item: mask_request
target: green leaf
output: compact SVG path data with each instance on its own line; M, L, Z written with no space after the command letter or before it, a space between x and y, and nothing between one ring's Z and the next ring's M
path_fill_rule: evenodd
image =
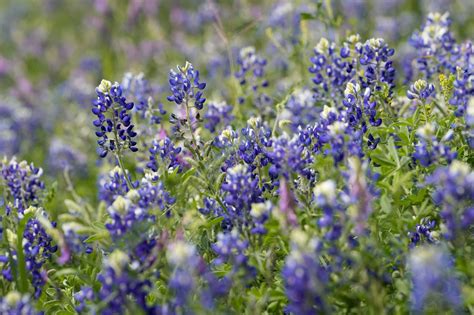
M316 20L317 18L316 16L310 13L305 12L301 12L303 13L300 13L300 19L303 20Z
M390 197L387 195L385 194L381 196L380 201L381 210L386 213L390 213L392 210L392 201Z
M373 154L372 156L371 154L371 159L376 163L382 166L396 167L397 165L395 162L383 155L379 154Z
M71 268L66 268L58 271L53 274L52 278L58 278L70 275L77 275L78 273L77 269Z
M96 241L107 241L110 239L110 235L108 231L106 230L102 231L101 231L92 235L85 240L85 242L90 243L92 243Z
M72 210L76 212L81 213L83 210L81 206L80 206L75 202L69 199L66 199L64 202L66 206L69 210Z
M23 248L23 236L28 222L34 215L33 211L25 214L23 218L20 220L17 231L17 257L18 263L19 283L17 283L18 288L21 293L26 293L28 289L28 283L26 265L25 256Z

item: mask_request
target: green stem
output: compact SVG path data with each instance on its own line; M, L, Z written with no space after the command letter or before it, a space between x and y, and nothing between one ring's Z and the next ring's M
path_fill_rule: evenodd
M34 215L31 213L27 213L19 223L17 234L17 251L18 271L19 275L18 290L22 293L27 293L28 288L28 284L26 264L24 252L23 247L23 237L27 222Z
M129 178L125 168L122 161L121 154L122 153L118 135L116 120L116 116L112 110L113 118L113 128L115 141L116 145L116 149L114 152L117 159L119 165L126 180L127 185L130 190L134 188Z
M133 189L133 186L129 178L125 168L124 167L121 157L120 152L117 152L115 155L117 159L119 166L121 169L124 176L126 180L127 185L130 190Z
M396 119L396 116L393 110L390 105L391 104L388 104L386 99L384 98L383 100L380 96L379 101L380 102L381 102L383 107L388 113L391 119ZM378 61L376 64L376 67L377 81L381 81L378 76L378 75L380 72L380 65ZM388 85L387 88L389 88Z
M218 194L214 194L214 198L219 204L223 211L226 211L224 212L228 213L227 210L227 209L223 203L219 195Z
M15 282L18 286L18 278L17 267L15 262L13 258L13 255L11 251L9 242L8 241L7 233L3 233L4 243L5 244L7 244L7 249L9 261L10 265L12 269L12 274ZM8 217L5 216L3 219L3 231L6 231L8 227L8 221L7 223Z
M277 127L279 119L279 118L281 111L278 111L274 123L272 130L272 135L276 135L275 134Z
M441 105L436 102L433 102L434 104L442 114L443 116L447 116L448 115L445 111L441 106Z
M333 15L331 0L325 0L324 4L325 6L326 11L330 20L333 21L334 17L334 13Z
M202 161L202 157L201 157L197 143L192 126L190 114L189 104L189 100L188 95L186 95L185 100L186 117L191 137L191 143L194 147L196 154L199 160Z
M429 118L426 106L426 105L423 101L423 106L424 114L426 122L427 123L429 123Z
M67 187L66 188L72 195L75 201L79 202L81 199L79 195L78 195L70 178L69 173L69 167L65 167L63 175L66 182Z

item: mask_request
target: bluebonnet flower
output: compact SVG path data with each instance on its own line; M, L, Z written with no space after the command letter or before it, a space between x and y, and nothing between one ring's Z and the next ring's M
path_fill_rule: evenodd
M433 84L429 84L424 80L420 79L410 86L410 88L407 92L407 97L410 99L419 99L423 102L425 102L428 98L431 95L435 92L435 88Z
M357 46L356 49L360 54L359 61L362 66L364 66L364 76L361 81L361 85L363 88L370 87L376 90L381 90L382 88L381 84L387 84L390 92L394 86L395 74L395 70L393 63L390 59L394 54L394 49L388 46L382 38L373 38L368 40L361 46Z
M162 118L166 113L166 111L161 103L158 104L158 109L154 108L152 95L153 93L153 89L145 78L143 73L141 73L134 75L128 71L123 77L121 85L124 95L127 99L131 99L135 101L134 111L136 111L141 119L148 119L149 124L153 125L162 123ZM141 133L149 133L146 127L146 124L142 124L145 126L136 126L140 129Z
M293 3L285 1L278 1L273 6L269 14L268 24L272 29L273 39L278 42L279 47L292 48L298 42L300 33L300 13L310 9L303 6L296 7Z
M324 105L323 109L320 114L320 120L322 123L329 124L333 122L338 118L340 114L338 110L335 107Z
M28 165L26 161L18 163L14 157L9 161L5 158L1 164L1 175L7 189L4 192L7 199L3 202L8 202L5 207L7 216L13 216L10 222L18 223L28 212L46 217L45 212L34 206L39 206L44 188L44 184L41 180L42 170L36 167L32 164ZM52 238L36 218L30 218L26 223L22 242L26 265L27 270L30 272L33 286L35 290L35 298L38 298L46 281L46 273L42 268L44 263L50 259L52 254L57 251L57 246L53 244ZM11 281L11 270L12 266L6 266L2 273L7 280ZM8 228L6 232L9 240L17 237L15 232ZM56 222L51 224L55 226ZM14 260L16 264L16 258Z
M302 39L313 35L314 34L319 34L318 30L322 27L322 23L312 23L310 28L313 32L306 32L305 24L301 16L307 12L315 12L316 8L316 4L307 2L299 3L288 1L275 1L267 15L268 17L267 21L263 20L263 28L270 39L266 45L266 54L271 57L268 61L268 67L280 71L288 71L292 65L292 59L287 57L298 53L299 45Z
M239 55L237 62L240 67L239 71L234 75L241 80L240 82L241 86L246 84L246 73L248 72L252 73L254 77L258 78L262 78L264 74L265 67L267 63L266 59L262 58L261 56L257 55L254 47L249 46L241 49ZM252 86L254 89L259 87Z
M167 137L160 139L153 139L152 146L149 150L150 154L149 162L147 163L147 167L151 169L152 171L157 172L160 164L164 163L162 164L166 167L166 171L171 170L178 168L179 173L182 169L182 166L180 162L179 155L183 149L180 147L175 147L175 145L171 139ZM156 160L158 156L161 160Z
M0 109L1 116L0 125L0 140L1 138L0 147L0 151L2 155L8 155L10 156L18 153L19 149L19 138L15 131L13 124L15 123L9 121L9 119L2 109Z
M234 227L241 229L247 226L253 227L255 221L250 216L252 204L263 202L262 193L261 189L259 187L259 177L250 172L247 166L239 164L227 170L225 181L221 184L221 189L225 194L224 200L227 208L227 213Z
M422 30L413 34L410 40L410 44L417 49L418 53L417 63L420 71L429 79L433 74L438 73L444 68L452 69L451 58L451 52L456 44L452 34L449 29L452 20L449 17L449 13L442 14L438 13L430 13L425 24L423 25Z
M223 102L217 102L215 103L210 103L206 112L204 116L205 122L206 120L205 126L211 133L215 132L216 128L220 125L226 126L230 124L234 118L232 114L233 107Z
M6 315L19 315L17 314L26 315L39 315L44 313L36 311L32 304L28 295L22 295L16 291L9 291L5 296L0 298L0 313Z
M87 304L86 306L87 301L92 301L94 298L94 293L91 287L82 287L80 291L76 292L74 295L74 300L80 304L75 307L75 309L78 313L82 313L86 310Z
M454 84L454 88L451 99L449 100L449 104L455 107L455 115L459 117L463 116L468 106L469 101L474 95L474 47L472 42L466 42L461 46L460 50L462 54L461 64L457 66L456 71Z
M184 27L186 31L192 34L198 34L202 32L204 27L216 19L214 13L216 9L214 3L204 2L198 5L196 9L190 10L186 10L178 6L172 9L172 22L176 23L176 26Z
M73 173L77 173L80 169L81 171L86 168L87 162L87 157L85 154L69 144L58 138L54 138L50 144L48 155L48 160L50 168L56 172L61 172L65 170L65 169L73 171Z
M23 213L28 206L34 206L38 205L44 189L45 187L40 178L42 174L42 169L34 166L33 163L29 164L25 161L17 162L15 158L8 160L5 158L1 163L1 174L5 184L8 188L8 192L11 202L5 205L7 216L12 210L12 208L16 209L19 213Z
M268 148L272 146L271 129L262 123L261 119L252 117L247 122L247 126L241 130L239 140L238 151L238 155L246 164L257 166L255 165L266 166L268 163L268 158L263 153L264 148Z
M9 282L14 282L12 270L12 266L6 265L3 266L3 269L1 274L4 279ZM8 263L10 259L10 255L8 254L6 255L0 255L0 262L3 264ZM8 237L12 235L12 232L10 230L6 230L6 234L7 238L10 242L13 242L15 240L10 240Z
M457 238L460 233L465 230L470 228L474 222L474 209L472 206L474 199L474 173L468 165L455 159L448 167L439 167L427 180L427 184L434 185L435 189L432 196L434 203L440 207L440 216L444 225L442 229L444 237L449 240L453 240Z
M467 107L466 114L466 128L467 126L466 136L468 143L471 148L474 148L474 98L472 98L469 102Z
M137 199L136 203L140 207L147 209L157 208L161 210L161 211L168 210L168 207L175 203L176 199L169 194L165 189L163 183L154 177L156 176L146 174L145 177L141 181L139 186L136 191L136 196L131 197Z
M302 139L301 135L294 135L290 140L286 134L273 141L272 150L268 149L264 149L264 154L268 159L270 164L269 173L271 179L277 183L280 175L284 176L286 179L290 179L290 174L295 173L299 174L311 181L315 179L315 173L311 166L313 162L310 150L307 147L307 143Z
M204 215L208 215L210 214L216 216L221 216L225 214L225 212L215 199L214 201L214 199L207 197L205 197L203 201L203 207L199 208L199 212L203 214Z
M318 249L319 245L317 239L309 239L308 235L300 230L294 230L291 235L291 251L285 260L285 264L282 270L282 274L285 284L285 292L288 299L288 303L286 310L290 313L307 315L327 312L329 310L325 300L327 283L329 279L329 273L320 263L318 256Z
M27 223L23 236L24 240L23 245L23 249L25 254L26 268L30 271L32 278L32 283L35 290L34 298L38 298L41 295L42 289L46 282L47 277L46 270L42 270L43 265L51 258L52 254L56 252L58 247L57 245L53 245L53 240L51 236L47 234L45 229L37 219L30 219ZM45 213L39 215L44 215ZM33 211L33 209L29 208Z
M138 207L133 204L131 200L123 198L122 196L118 196L112 204L107 210L110 216L110 222L106 223L106 227L109 231L113 237L119 237L123 235L140 224L143 224L147 221L153 220L153 216L152 218L145 209Z
M164 188L162 183L158 181L153 181L145 177L137 188L129 191L123 196L117 196L111 205L107 209L110 216L110 222L105 225L114 238L120 237L132 230L145 226L149 223L154 222L155 218L149 211L156 208L169 214L169 206L175 202L175 198L171 197L169 193Z
M148 306L146 298L151 288L152 284L150 280L141 280L134 272L130 265L130 257L120 250L116 250L107 257L102 271L97 278L101 285L100 289L97 295L98 300L102 301L106 300L108 302L101 311L102 314L108 315L124 313L128 304L132 303L148 314L159 313L159 306Z
M237 229L233 229L227 233L220 232L217 236L217 241L212 246L212 248L217 255L217 258L212 262L216 265L229 264L233 267L230 276L241 271L244 273L244 280L251 280L256 274L256 269L249 264L248 257L246 253L249 246L249 242L243 239Z
M148 103L148 109L151 113L149 114L150 118L150 124L158 124L162 123L162 117L168 112L164 109L164 105L161 103L158 104L158 110L159 114L156 113L156 110L152 109L154 108L150 108L151 106L151 101L149 98Z
M295 2L282 0L284 1L275 1L268 14L268 20L263 22L267 36L271 39L267 45L267 54L272 57L269 61L269 66L276 69L286 71L291 67L291 59L287 56L297 53L299 45L302 39L312 40L314 37L319 35L323 30L323 23L314 21L310 27L311 31L306 30L306 27L302 18L303 14L317 10L317 4L310 2ZM284 55L281 51L285 51Z
M367 143L367 147L371 150L375 150L377 146L381 139L380 138L376 138L371 134L369 134L368 137Z
M45 230L41 225L37 219L29 219L27 223L23 237L23 248L27 271L29 272L29 278L35 291L34 296L36 299L40 297L43 287L47 280L47 275L46 270L43 269L43 265L50 260L52 254L56 252L58 247L53 244L51 236L47 234ZM13 281L13 273L17 268L17 255L16 250L12 250L12 261L13 265L7 264L3 265L2 275L4 279L10 282ZM16 248L16 234L7 228L6 232L8 241L12 248ZM7 255L0 255L0 262L5 263L10 262L9 254ZM26 211L37 211L34 209L30 208Z
M124 96L128 98L133 98L136 100L136 104L135 109L138 111L143 111L147 106L148 98L152 92L149 83L145 78L143 72L136 75L134 75L128 71L124 76L122 80L121 86L123 91Z
M401 62L401 68L402 66L404 76L403 77L403 85L406 85L413 81L415 73L413 68L412 61L412 60L416 58L411 54L406 54L405 57Z
M221 227L223 231L228 232L233 229L234 223L232 220L232 216L227 213L227 209L225 205L221 205L216 199L205 197L203 201L203 206L198 209L200 213L206 216L222 217L223 219L221 223Z
M331 241L331 242L337 240L342 236L343 228L344 228L343 223L345 219L345 212L346 206L340 199L344 197L343 192L339 193L337 190L336 183L332 180L327 180L317 184L314 188L314 196L316 204L322 211L322 215L318 220L318 226L324 229L324 233L326 240Z
M245 90L245 97L241 97L239 101L242 103L245 102L246 98L251 99L253 103L261 112L261 114L267 114L270 109L268 106L272 104L272 100L262 89L269 87L269 82L265 78L265 67L267 64L267 60L258 55L254 47L248 46L250 47L245 47L240 50L237 60L237 64L239 65L239 70L235 73L235 77L238 79L241 86L249 87Z
M408 262L408 267L410 271L413 285L412 289L411 298L412 311L416 313L435 312L439 312L451 310L461 310L462 301L460 285L454 274L453 267L454 261L442 246L433 246L418 247L412 250Z
M452 139L453 133L451 130L439 141L435 135L436 134L435 130L436 126L432 123L428 123L421 127L417 130L417 134L419 141L415 147L415 151L413 154L413 158L418 161L422 166L427 167L437 161L441 159L445 159L450 164L457 156L457 152L452 152L450 147L445 143Z
M28 143L35 140L34 136L39 124L35 119L35 115L33 115L33 110L16 99L10 98L0 100L0 157L5 155L10 156L21 153L21 144Z
M90 104L94 99L93 95L89 92L94 89L94 85L92 83L102 72L102 67L99 59L84 57L79 63L69 74L69 77L57 87L57 93L64 99L75 103L76 104ZM54 114L57 118L59 112Z
M109 222L104 225L110 233L114 238L118 238L122 236L131 230L136 229L140 226L144 225L148 222L154 222L154 217L148 214L148 212L144 209L135 205L130 199L121 197L123 196L118 196L112 204L112 205L107 208L110 218Z
M207 269L203 275L202 278L206 281L207 285L201 292L201 302L203 306L209 310L213 310L217 303L218 306L218 298L225 298L228 294L232 286L232 282L229 276L225 276L221 278L216 277L213 272Z
M270 201L267 200L265 203L256 203L252 204L251 208L250 215L252 218L254 225L255 226L251 229L251 233L258 234L264 234L268 233L264 226L265 222L267 221L270 216L273 207Z
M455 115L459 117L464 115L469 97L474 96L473 82L472 78L474 74L474 65L473 60L474 50L471 40L460 44L456 42L452 33L449 28L451 24L451 20L448 13L443 14L437 13L430 13L425 24L420 32L415 32L412 37L410 42L417 50L417 61L419 69L425 77L429 79L436 74L455 75L454 88L449 104L455 106Z
M124 149L129 149L133 152L137 151L135 138L138 134L133 130L134 126L131 122L131 111L134 107L134 103L128 103L123 94L121 86L117 83L113 85L108 80L102 80L101 84L96 89L97 99L93 104L92 112L98 117L93 123L97 128L96 135L99 139L97 142L99 146L99 153L100 157L104 158L108 152L113 152L119 155Z
M187 313L191 312L192 306L194 302L193 295L200 296L200 303L208 310L212 310L218 298L226 295L229 291L231 287L230 276L225 276L220 279L214 275L200 255L199 255L195 246L183 240L175 240L168 245L166 255L167 260L172 272L168 284L174 296L170 306L174 313L182 312Z
M356 74L356 65L357 61L354 55L354 46L359 40L359 35L352 35L342 47L338 49L334 42L329 42L325 37L321 39L314 49L314 56L310 59L312 64L308 71L314 75L312 80L315 85L314 91L316 100L323 102L333 102L342 96L346 85Z
M309 89L302 89L294 92L289 99L285 107L288 112L288 117L291 121L291 128L295 133L299 128L303 128L309 124L316 122L318 115L319 110L317 106L315 106L315 100L313 97L313 95Z
M220 135L215 138L213 142L213 144L217 147L222 149L232 147L236 141L237 137L238 139L238 135L229 125L227 128L221 131Z
M99 181L99 199L105 201L107 205L111 205L115 199L119 196L125 196L130 189L127 184L126 178L122 171L119 167L115 167L107 176L103 176ZM137 182L132 183L133 188L137 188L140 182L136 181ZM127 171L127 175L131 181L131 178Z
M310 73L314 73L313 82L316 86L314 89L316 100L325 103L331 103L337 105L338 101L345 96L344 92L347 84L352 81L355 84L360 84L364 89L369 88L374 91L381 91L386 86L390 95L394 86L395 74L395 70L393 63L390 59L394 54L394 50L387 45L383 39L377 38L368 39L365 43L361 43L359 35L351 35L338 47L336 43L332 43L323 37L314 49L315 55L311 59L312 65L309 69Z
M337 121L337 117L330 107L326 106L321 114L321 121L308 126L304 129L300 128L299 133L300 141L311 148L312 152L318 154L325 154L329 152L325 149L326 145L332 140L336 140L341 145L337 146L333 145L331 147L335 162L338 162L342 160L344 155L343 152L340 152L344 143L344 136L340 137L335 134L331 135L328 126L333 123L342 124L341 125L345 131L346 125Z
M342 270L343 264L350 263L350 259L347 258L337 245L339 241L345 242L349 242L350 246L356 246L358 242L354 241L354 236L350 234L348 229L350 220L349 215L352 215L353 221L355 223L354 232L361 235L365 232L366 221L369 214L366 209L356 209L361 205L357 205L358 200L354 200L355 195L361 193L357 191L357 187L342 187L342 189L338 189L335 181L330 179L316 184L313 190L314 196L314 201L317 207L321 212L318 216L317 225L321 230L323 237L320 243L320 251L324 249L327 254L332 260L331 270ZM367 188L371 194L375 194L374 190L369 184ZM347 180L350 180L350 176L344 174Z
M327 126L326 127L326 134L319 134L316 136L321 138L319 139L325 141L331 145L323 152L332 156L335 164L342 162L344 158L347 154L348 147L346 143L346 132L350 130L347 123L338 120ZM357 150L356 154L360 156L362 155L361 147L356 145L354 148ZM360 133L355 132L351 135L360 139ZM315 145L315 150L317 147Z
M174 303L178 306L185 307L196 285L196 281L194 273L198 263L197 254L195 246L186 242L181 240L177 240L169 244L167 251L167 258L168 262L173 269L172 275L168 283L175 295Z
M305 129L300 128L299 133L300 143L311 149L314 153L328 155L332 156L336 165L342 162L347 157L354 156L362 158L365 154L365 150L369 149L372 150L376 148L381 138L375 138L369 128L377 127L382 124L382 120L379 116L376 99L372 92L367 86L362 94L360 84L348 82L344 91L343 107L338 109L326 105L320 114L319 121L312 125L307 126ZM367 136L367 141L364 140L365 136Z
M425 243L423 242L432 243L436 243L438 242L435 231L433 231L436 225L436 221L428 219L422 219L420 223L421 224L417 224L414 232L409 232L408 235L410 238L410 245L409 243L410 248L417 246L420 242Z
M359 85L349 82L347 85L344 93L345 97L343 103L346 108L345 113L345 120L355 129L361 129L365 133L367 129L367 125L366 120L374 127L380 126L382 122L381 118L377 117L377 102L373 99L372 91L367 87L361 96Z
M178 105L185 103L186 107L190 107L192 105L188 102L192 99L194 100L194 106L197 110L201 110L206 100L203 96L202 90L206 87L206 82L199 82L199 71L195 70L191 63L187 62L184 67L177 66L178 71L170 70L169 78L169 82L172 94L166 98L171 102L174 102Z
M413 154L413 158L418 161L422 166L426 167L432 164L435 160L432 156L432 153L428 151L427 144L426 142L421 142L417 144L415 148L415 152Z
M65 223L61 225L64 232L64 239L66 250L62 246L61 251L62 255L61 256L60 263L65 263L69 260L69 256L73 253L80 254L84 253L86 254L90 254L93 252L93 248L90 244L86 242L88 236L79 234L76 230L74 223ZM67 252L63 256L63 251Z

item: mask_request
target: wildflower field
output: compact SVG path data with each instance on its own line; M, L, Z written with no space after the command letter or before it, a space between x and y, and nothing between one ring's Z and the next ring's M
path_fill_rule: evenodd
M0 5L0 314L249 314L474 314L474 21L474 0L388 0L384 1L344 0L182 0L1 0Z

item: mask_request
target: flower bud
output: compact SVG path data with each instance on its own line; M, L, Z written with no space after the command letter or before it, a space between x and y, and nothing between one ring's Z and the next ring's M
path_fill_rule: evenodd
M104 94L109 93L110 90L112 86L112 83L110 81L103 79L100 84L97 88L98 91Z

